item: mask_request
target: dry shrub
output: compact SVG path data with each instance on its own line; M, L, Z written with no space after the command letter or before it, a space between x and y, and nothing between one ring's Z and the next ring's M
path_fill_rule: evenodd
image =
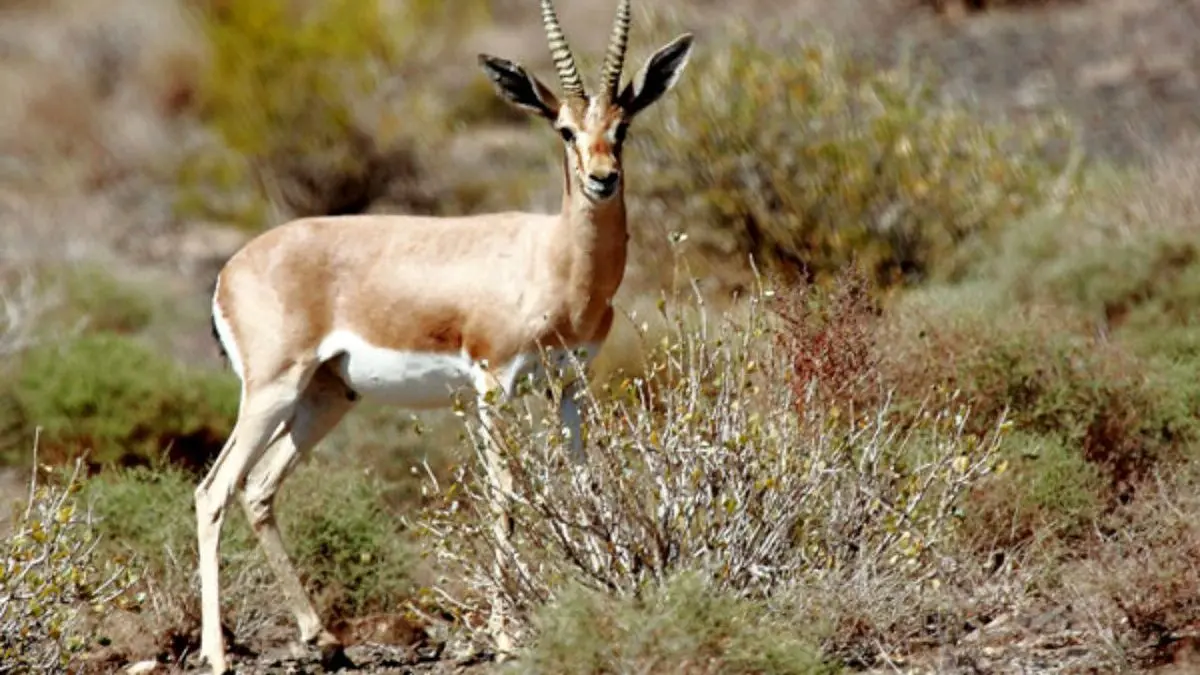
M57 305L57 298L52 294L45 292L34 271L27 266L10 270L0 270L0 358L12 359L22 352L34 346L38 342L42 319Z
M1052 542L1078 552L1107 513L1132 497L1144 478L1183 459L1200 430L1194 419L1194 386L1179 368L1140 357L1124 345L1095 333L1092 324L1075 310L1052 304L1013 304L993 288L968 285L954 289L932 288L914 292L890 306L878 337L881 377L896 393L898 424L920 413L916 402L933 391L956 392L971 404L979 420L1006 411L1015 431L999 449L1010 470L975 485L963 507L963 550L1009 555L1025 547Z
M947 13L956 9L960 9L972 12L979 12L991 9L1038 7L1055 4L1080 4L1085 0L920 0L920 4L928 6L940 13Z
M1139 669L1160 666L1200 646L1200 500L1195 471L1182 471L1172 480L1156 479L1140 491L1138 499L1114 513L1104 538L1088 551L1089 555L1066 576L1067 601L1080 606L1080 613L1090 617L1095 633L1106 637L1104 646L1116 661Z
M109 613L134 580L130 571L120 564L97 555L97 540L90 512L80 508L77 497L81 467L78 461L64 481L50 480L39 483L37 474L44 470L40 466L35 469L27 503L16 515L13 530L0 541L0 673L21 672L65 673L77 666L86 649L95 645L89 623Z
M620 597L638 597L682 571L696 571L719 592L760 601L825 582L870 584L881 578L913 589L940 577L947 542L956 526L953 509L971 486L993 471L1000 434L996 429L974 436L966 433L967 410L955 401L930 406L907 430L891 425L887 400L856 426L833 421L832 409L810 402L800 413L787 383L793 355L778 348L761 296L754 296L745 322L720 321L704 314L696 328L674 316L664 343L650 350L645 371L661 383L655 406L647 406L636 381L607 398L587 397L585 426L588 461L585 469L573 469L565 455L562 437L529 400L498 405L496 439L513 474L514 539L509 544L493 539L488 499L493 493L474 462L464 466L448 484L428 483L432 503L417 522L446 577L429 592L428 602L454 613L468 627L477 628L490 595L497 592L513 610L520 638L530 639L530 616L569 583ZM868 631L855 645L868 652L880 634Z
M418 114L419 95L406 93L406 111L385 111L383 97L385 78L394 70L417 72L435 58L446 35L470 26L486 14L486 4L475 0L451 3L420 0L393 6L374 0L326 0L300 3L289 0L230 0L201 4L199 14L212 51L211 67L204 73L198 99L203 119L218 135L222 143L200 149L178 175L182 191L177 206L182 214L220 216L254 227L266 224L268 203L295 216L360 213L386 195L418 211L434 206L414 184L420 172L411 141L430 128Z
M952 395L970 403L974 414L967 429L975 434L988 431L988 421L1006 414L1015 431L999 450L1010 471L974 485L962 510L965 551L1013 551L1016 547L1047 539L1078 542L1089 535L1097 519L1128 495L1141 476L1176 458L1196 434L1189 387L1175 383L1182 373L1156 367L1119 345L1089 334L1089 323L1060 308L1011 306L970 286L953 289L934 288L893 298L884 314L877 289L859 273L841 274L831 287L803 286L781 294L775 308L782 320L781 346L792 355L791 381L800 405L817 399L845 424L855 425L874 414L885 394L891 393L890 422L902 427L920 419L926 397Z
M649 591L644 599L613 598L603 593L576 587L565 589L556 603L540 609L535 619L539 637L527 655L510 670L521 673L588 674L600 672L637 672L745 675L767 673L774 675L816 675L837 672L837 666L823 662L819 649L808 640L810 631L774 616L765 605L732 597L712 587L697 574L682 574Z

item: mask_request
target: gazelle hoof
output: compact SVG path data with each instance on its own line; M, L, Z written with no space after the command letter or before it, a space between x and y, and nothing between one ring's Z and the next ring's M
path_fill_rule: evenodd
M201 660L202 664L207 664L212 675L230 675L234 672L229 663L223 658L203 657Z
M319 645L321 666L327 671L334 672L346 669L357 669L356 664L346 655L344 647L339 643Z

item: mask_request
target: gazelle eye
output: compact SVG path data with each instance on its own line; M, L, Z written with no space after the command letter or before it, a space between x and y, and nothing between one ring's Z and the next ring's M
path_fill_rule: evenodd
M569 128L565 127L561 127L559 130L560 135L565 142L569 143L573 141L575 137L574 132Z

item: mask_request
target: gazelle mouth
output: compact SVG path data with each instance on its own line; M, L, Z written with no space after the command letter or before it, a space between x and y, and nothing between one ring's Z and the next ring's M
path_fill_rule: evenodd
M584 191L595 199L605 199L611 197L617 190L620 180L618 173L611 173L601 179L591 175L584 177L583 184Z
M606 183L589 179L585 181L584 189L587 194L597 200L603 200L611 197L616 193L617 187L617 182Z

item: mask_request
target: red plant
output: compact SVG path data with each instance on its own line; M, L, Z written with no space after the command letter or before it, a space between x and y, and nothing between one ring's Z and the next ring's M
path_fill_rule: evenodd
M790 287L778 297L775 311L784 324L776 338L781 347L791 354L792 386L797 407L802 411L817 405L849 413L849 420L878 404L882 393L882 380L876 343L881 311L868 278L857 269L842 272L827 288L807 283Z

